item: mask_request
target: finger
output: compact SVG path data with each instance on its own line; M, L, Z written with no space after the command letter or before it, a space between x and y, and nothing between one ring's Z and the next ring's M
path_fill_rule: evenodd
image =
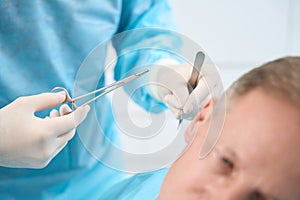
M77 127L86 117L88 112L89 112L90 108L87 104L86 106L83 106L79 107L73 112L69 114L62 116L54 118L52 118L47 121L46 128L48 128L52 130L54 135L56 137Z
M187 83L183 83L180 87L174 89L173 94L176 98L178 103L179 108L181 108L182 109L186 102L190 94L189 93L188 88L186 84Z
M43 93L26 97L25 96L27 103L28 101L28 105L32 107L35 112L41 110L57 106L65 101L66 97L65 93L64 92L60 92L58 93Z
M60 107L60 111L59 111L61 116L64 115L66 115L72 112L72 109L66 104L65 104Z
M168 108L169 106L177 109L180 109L180 104L176 97L172 94L169 94L165 96L164 101L165 104L168 104Z
M181 109L182 107L181 103L180 102L175 95L171 94L167 95L166 95L164 99L165 104L167 104L171 107L178 109Z
M165 103L165 104L168 108L173 114L176 119L182 118L181 117L182 113L183 113L181 109L174 108L173 106L168 104L169 103Z
M163 85L158 83L151 83L147 85L149 92L153 98L154 97L157 100L162 101L165 96L169 94L172 94L172 92L167 88Z
M164 102L170 105L175 108L180 109L182 109L189 96L189 94L188 90L186 86L178 88L171 93L173 94L169 94L164 97Z
M200 112L201 107L207 102L203 102L208 98L209 94L209 91L205 81L201 80L200 80L197 86L189 96L183 108L183 110L184 116L188 119L192 119L196 113L197 114L199 110Z
M49 113L50 118L58 117L59 116L59 112L55 109L53 109L50 113L50 115Z
M63 139L64 142L66 142L70 140L74 135L75 133L75 129L72 129L72 130L62 134L56 137L59 137L61 141ZM66 115L72 112L72 109L67 105L65 104L61 106L60 109L60 114L61 116Z

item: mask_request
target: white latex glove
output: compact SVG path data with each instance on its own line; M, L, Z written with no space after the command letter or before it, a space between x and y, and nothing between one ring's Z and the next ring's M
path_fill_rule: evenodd
M214 66L207 65L203 65L202 68L200 78L196 87L190 95L188 88L188 81L190 78L193 69L192 65L186 64L179 64L175 61L169 60L163 60L156 65L152 67L149 73L149 80L150 84L148 87L149 92L153 97L162 102L172 111L176 118L182 118L190 120L194 118L199 111L201 110L202 106L206 103L213 97L214 93L219 93L222 88L218 81L219 79L218 72Z
M64 102L66 97L64 93L43 93L37 95L21 97L4 107L0 111L0 166L19 168L42 168L48 165L55 155L57 155L74 135L74 130L85 118L89 110L89 106L80 107L70 114L66 114L71 110L62 105L59 116L58 111L52 111L49 117L43 119L35 116L34 113L41 110L59 105Z

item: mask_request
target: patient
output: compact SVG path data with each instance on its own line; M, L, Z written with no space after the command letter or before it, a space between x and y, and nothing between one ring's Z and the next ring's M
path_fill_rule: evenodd
M287 57L266 64L247 73L234 83L226 93L227 112L223 129L220 137L215 147L204 159L200 159L199 153L212 117L218 117L211 115L212 108L217 106L220 102L214 100L207 103L186 132L186 138L192 143L185 153L172 165L165 178L159 196L159 200L191 200L195 199L216 200L222 200L226 199L233 200L295 200L300 199L300 123L300 57Z

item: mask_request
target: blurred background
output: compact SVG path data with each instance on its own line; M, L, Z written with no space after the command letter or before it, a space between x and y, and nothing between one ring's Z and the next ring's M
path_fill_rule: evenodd
M300 55L300 0L243 0L239 1L235 0L224 0L220 1L214 0L169 0L173 10L173 14L179 28L179 32L186 35L200 45L208 54L221 70L221 75L223 79L225 88L226 88L236 79L242 74L252 68L270 60L289 55Z

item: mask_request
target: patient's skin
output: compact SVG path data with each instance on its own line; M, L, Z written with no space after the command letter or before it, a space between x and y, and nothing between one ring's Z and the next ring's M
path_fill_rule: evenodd
M195 127L197 134L192 144L182 157L175 162L170 169L161 188L159 200L202 200L257 200L269 199L288 200L295 200L300 198L300 125L300 117L298 108L289 101L271 94L267 94L261 89L255 89L236 100L227 113L223 130L217 144L210 154L203 160L199 159L199 153L202 141L209 125L209 117L212 107L212 101L199 113L186 133L188 136Z

